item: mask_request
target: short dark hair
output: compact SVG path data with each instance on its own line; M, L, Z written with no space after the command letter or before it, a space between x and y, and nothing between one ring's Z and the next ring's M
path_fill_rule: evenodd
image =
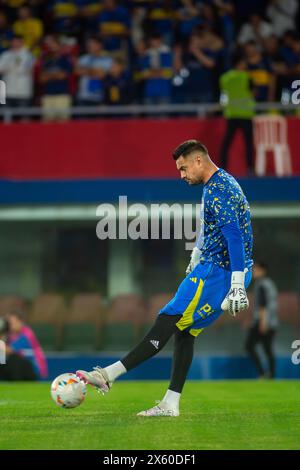
M14 308L12 308L8 309L6 313L6 317L7 317L11 315L16 317L21 321L25 323L26 321L26 315L21 309L12 307Z
M91 34L93 35L89 35L86 40L87 42L90 41L94 41L100 44L103 44L103 39L99 36L95 34Z
M162 39L162 35L159 31L155 30L153 30L149 36L150 41L152 39Z
M259 259L261 260L257 260L255 261L255 265L256 265L261 268L265 271L267 272L268 271L268 267L267 263L263 260Z
M13 34L12 39L12 40L17 39L18 40L22 40L23 41L24 40L23 36L22 36L18 34Z
M172 155L174 159L175 160L176 160L181 156L185 157L191 153L196 150L206 155L208 155L208 151L205 145L199 141L194 139L193 139L185 141L181 144L173 151Z

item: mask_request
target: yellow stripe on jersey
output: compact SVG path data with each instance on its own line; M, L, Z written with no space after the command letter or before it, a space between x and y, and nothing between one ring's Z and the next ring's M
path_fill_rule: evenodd
M120 22L106 22L101 24L100 23L100 27L101 33L105 34L109 34L113 35L114 34L124 34L127 30L127 29L126 25Z
M185 329L193 324L193 315L194 313L201 296L204 284L204 282L201 278L195 294L193 298L184 312L181 318L176 324L176 325L180 330L184 330Z
M189 330L189 332L192 336L196 337L205 329L203 328L199 329L193 329Z
M261 86L265 86L269 85L271 77L271 74L266 70L262 70L264 69L260 70L253 70L249 72L249 74L254 84L254 85Z
M77 5L72 2L68 2L66 3L57 3L54 7L53 9L55 17L59 18L62 17L73 17L77 15L78 11Z

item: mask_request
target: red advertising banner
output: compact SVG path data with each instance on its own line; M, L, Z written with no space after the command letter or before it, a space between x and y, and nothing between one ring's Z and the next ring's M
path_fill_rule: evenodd
M72 121L64 123L17 123L0 125L1 152L0 165L0 178L30 180L105 178L171 178L178 177L176 168L171 155L173 149L182 141L193 138L199 139L207 146L212 159L218 164L220 148L225 129L225 122L223 118L198 119L194 118L179 118L175 119L117 119L78 121ZM242 137L238 133L231 148L228 170L238 177L246 174L244 143ZM300 119L288 118L288 137L292 158L293 174L300 174L300 159L298 155L300 139ZM274 166L270 165L270 175Z

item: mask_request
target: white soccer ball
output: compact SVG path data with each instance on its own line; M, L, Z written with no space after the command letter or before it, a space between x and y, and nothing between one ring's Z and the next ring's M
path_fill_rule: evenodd
M85 398L87 391L86 385L73 373L64 373L55 378L51 385L51 396L55 403L59 406L65 408L74 408L78 406L82 403Z

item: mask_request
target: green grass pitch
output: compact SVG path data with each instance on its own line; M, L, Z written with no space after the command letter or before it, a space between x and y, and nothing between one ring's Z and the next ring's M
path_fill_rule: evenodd
M0 420L1 424L0 449L66 449L143 450L246 449L300 449L300 381L211 381L187 382L181 404L181 416L177 418L142 418L136 416L136 412L153 405L156 399L161 398L167 386L167 382L116 382L109 394L103 397L90 387L85 401L80 407L70 410L57 407L50 397L49 393L50 385L43 383L32 384L26 383L0 383Z

